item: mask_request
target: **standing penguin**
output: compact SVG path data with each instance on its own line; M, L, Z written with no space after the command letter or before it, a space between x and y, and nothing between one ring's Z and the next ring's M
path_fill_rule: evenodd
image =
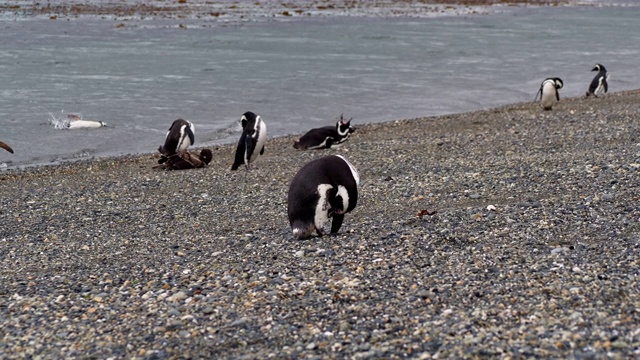
M264 147L267 137L267 131L265 122L261 118L260 116L252 112L245 112L241 118L241 122L243 130L242 134L238 143L235 155L235 160L230 170L237 170L241 164L245 164L247 169L250 169L250 166L259 156L264 154Z
M553 105L560 100L559 91L557 91L563 87L563 81L559 78L548 78L543 81L537 94L536 97L540 96L542 106L544 110L552 110Z
M592 81L586 94L587 97L591 95L595 97L602 94L607 93L608 89L608 83L609 75L606 69L603 65L598 63L591 71L598 71L598 72Z
M8 145L5 143L1 141L0 142L0 148L2 148L11 153L14 153L13 149Z
M312 129L302 136L299 140L294 142L293 148L304 150L307 149L326 149L338 146L347 140L351 133L352 133L356 130L349 125L352 118L346 121L345 120L342 114L335 126L328 126Z
M182 119L178 119L173 122L166 135L165 144L159 147L159 152L166 156L168 156L186 151L188 147L193 145L195 141L194 133L195 129L194 125L189 121Z
M315 230L319 236L323 236L323 226L332 217L331 233L337 233L342 225L344 214L353 210L357 204L358 196L359 175L355 167L341 155L330 155L312 161L304 165L293 178L288 193L288 217L292 230L294 238L301 239L309 237Z

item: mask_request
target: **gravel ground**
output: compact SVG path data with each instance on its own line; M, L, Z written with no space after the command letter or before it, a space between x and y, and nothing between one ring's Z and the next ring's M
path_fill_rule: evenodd
M506 6L546 6L579 5L584 3L580 0L451 0L447 1L435 0L296 0L282 2L272 1L189 0L71 0L63 0L34 2L33 0L6 0L0 6L0 16L47 16L53 19L72 19L85 16L94 16L124 20L165 19L195 19L206 21L233 23L281 18L339 16L423 17L441 14L448 15L476 14L490 12L492 5L502 9Z
M360 126L342 148L303 152L292 149L293 136L268 140L265 154L251 171L231 171L234 146L217 147L209 168L170 172L151 169L158 156L152 154L0 173L0 358L248 358L420 358L640 358L640 91L631 91L598 98L563 99L551 112L543 112L538 104L524 103L478 112ZM293 241L285 214L288 183L305 162L327 154L344 154L361 172L360 202L337 235Z

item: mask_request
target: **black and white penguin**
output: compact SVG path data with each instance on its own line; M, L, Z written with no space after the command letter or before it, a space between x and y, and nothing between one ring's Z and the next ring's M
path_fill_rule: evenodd
M349 125L352 118L347 121L346 122L342 115L335 126L328 126L312 129L302 136L299 140L294 142L293 147L297 149L305 150L310 149L327 149L332 147L336 147L344 143L355 130L356 129Z
M13 149L7 144L1 141L0 142L0 148L2 148L11 153L14 153Z
M598 72L592 81L586 94L587 97L591 95L595 97L602 94L607 93L608 89L608 83L609 75L606 69L603 65L598 63L591 71L598 71Z
M267 131L265 122L261 118L260 116L252 112L245 112L241 118L241 123L243 131L238 143L235 155L235 160L230 170L237 170L241 164L244 164L248 170L251 164L257 159L259 155L263 155L265 148L264 148L267 138Z
M345 214L353 210L357 204L358 196L359 175L355 167L341 155L329 155L309 162L300 169L291 182L288 194L288 217L292 230L294 238L301 239L309 237L315 230L318 235L322 237L324 224L332 217L331 233L337 233L341 227Z
M106 127L107 126L106 122L94 120L84 120L79 116L75 114L69 114L67 117L68 121L67 126L68 129L86 129Z
M559 78L548 78L543 81L537 94L536 97L540 96L541 104L544 110L552 110L553 105L560 100L559 91L557 91L563 87L563 81Z
M189 121L182 119L178 119L173 122L166 135L165 144L159 147L159 152L166 156L167 156L186 151L188 147L193 145L195 141L194 133L195 129L194 125Z

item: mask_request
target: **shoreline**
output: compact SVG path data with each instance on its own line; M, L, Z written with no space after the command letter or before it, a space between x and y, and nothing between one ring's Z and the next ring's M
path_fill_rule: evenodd
M40 170L45 171L50 168L80 165L91 165L92 163L131 162L139 162L153 157L153 165L160 155L156 150L155 152L150 152L138 153L75 159L67 159L57 162L34 164L23 164L4 168L0 168L0 176L5 175L16 175ZM525 107L528 105L538 106L538 101L531 101L504 105L493 108L476 110L464 112L429 116L423 116L414 118L391 120L380 122L370 123L366 123L355 125L357 129L364 128L382 126L388 126L392 124L403 123L417 121L438 121L438 119L464 116L482 112L506 111L520 107ZM189 152L196 152L206 148L218 150L221 148L226 148L233 157L236 145L236 139L231 142L215 144L208 146L194 146L190 148ZM268 141L276 141L280 142L297 140L303 133L298 134L293 134L279 135L268 139ZM606 96L624 96L640 93L640 89L630 89L610 93ZM574 100L583 99L584 96L563 98L562 102ZM236 134L239 137L241 133Z
M123 358L384 358L547 357L626 358L640 355L640 289L637 285L640 278L640 89L593 98L564 98L550 111L542 111L539 103L520 103L474 112L360 125L341 149L301 151L292 148L294 136L271 138L251 171L230 171L235 145L213 147L213 159L207 168L181 171L153 170L156 154L104 159L0 174L0 357L11 359L25 356ZM286 194L293 175L306 162L328 154L342 154L360 171L359 206L346 216L338 235L293 241L286 215Z

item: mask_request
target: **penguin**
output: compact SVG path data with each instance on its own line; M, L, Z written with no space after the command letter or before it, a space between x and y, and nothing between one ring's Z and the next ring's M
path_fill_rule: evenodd
M558 90L563 87L563 82L561 79L556 77L557 78L548 78L543 81L537 94L536 97L540 96L541 103L544 110L552 110L553 105L558 102L560 98Z
M347 121L346 122L342 114L335 126L328 126L312 129L302 136L299 140L294 142L293 147L300 150L311 149L328 149L332 147L336 147L344 143L355 130L356 129L349 125L352 118Z
M242 134L237 145L234 162L230 170L237 170L241 164L244 164L248 170L251 164L257 159L259 155L263 155L265 150L265 145L267 138L267 132L266 125L259 115L249 111L244 113L241 118L241 122L243 130Z
M164 145L160 146L158 150L162 155L168 156L186 151L188 147L193 145L195 141L194 132L195 132L195 128L192 122L182 119L177 119L172 124L167 132Z
M331 234L338 233L344 219L344 215L355 208L358 198L358 187L360 180L357 170L347 159L340 155L330 155L310 161L301 168L291 181L288 194L288 217L294 238L301 239L310 237L314 231L320 236L323 236L323 226L332 217Z
M197 157L187 152L176 153L168 156L162 156L158 161L159 165L153 168L159 168L167 170L180 170L198 168L202 168L208 165L212 159L212 151L209 149L202 149Z
M2 148L9 152L13 154L14 152L12 148L7 144L1 141L0 142L0 148Z
M67 117L69 121L67 125L67 129L84 129L97 128L106 127L107 125L104 121L88 120L83 120L80 116L73 114L69 114Z
M598 71L598 72L592 81L586 94L587 97L591 95L595 97L599 95L607 93L608 89L608 83L609 75L606 69L603 65L598 63L591 71Z

